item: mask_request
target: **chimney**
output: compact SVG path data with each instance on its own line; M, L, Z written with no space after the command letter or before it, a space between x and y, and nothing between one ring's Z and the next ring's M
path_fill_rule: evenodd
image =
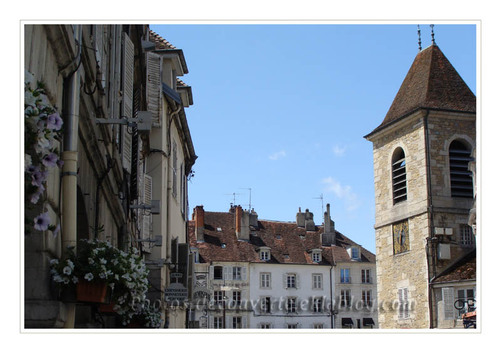
M301 212L301 208L299 206L299 210L297 214L296 215L296 222L298 227L305 227L305 214Z
M305 216L305 227L306 231L314 231L315 229L315 224L313 218L313 213L306 209Z
M194 210L193 219L194 217L195 225L195 230L196 240L200 242L204 242L204 211L203 206L196 206Z
M250 215L248 211L242 209L242 207L238 205L235 210L235 225L236 235L239 241L240 240L249 240L250 230Z
M322 245L325 246L329 246L335 244L335 227L334 223L331 219L330 212L330 204L327 204L327 210L324 214L324 231L322 235Z
M250 213L250 226L257 230L258 227L258 215L252 207L252 209Z

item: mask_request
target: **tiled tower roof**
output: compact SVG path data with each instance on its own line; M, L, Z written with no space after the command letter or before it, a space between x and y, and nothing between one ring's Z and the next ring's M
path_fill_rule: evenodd
M378 126L370 135L380 130L393 122L402 118L419 109L428 109L476 113L476 97L463 80L436 44L434 44L418 53L381 125Z

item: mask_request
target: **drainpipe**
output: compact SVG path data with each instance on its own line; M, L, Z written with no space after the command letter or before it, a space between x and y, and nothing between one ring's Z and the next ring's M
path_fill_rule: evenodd
M78 161L78 129L79 115L80 93L80 76L78 67L64 80L64 92L65 96L64 103L64 140L62 156L64 163L62 171L62 248L63 252L69 247L74 247L76 251L77 239L77 183ZM75 320L75 303L66 304L66 315L65 328L73 328ZM75 62L80 60L81 54L81 47L82 29L79 24L74 27L74 38L78 46L78 56Z
M429 110L427 110L423 120L424 124L426 154L427 176L427 194L428 192L427 204L429 219L430 235L426 245L428 248L427 254L428 258L428 296L430 329L434 328L434 322L432 292L431 280L436 276L436 253L434 238L433 200L431 178L431 170L430 143L428 122Z
M334 266L336 266L333 255L333 246L330 246L332 258L332 264L330 268L330 279L329 277L330 283L330 313L331 327L333 330L334 326L334 313L333 302L334 304L333 297L333 286L332 273Z

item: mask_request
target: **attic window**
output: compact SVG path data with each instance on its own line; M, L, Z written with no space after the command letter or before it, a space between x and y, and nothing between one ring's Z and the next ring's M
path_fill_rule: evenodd
M289 254L284 254L284 258L287 259L289 259Z
M270 248L266 247L263 247L259 248L259 259L263 261L269 261L270 259Z
M276 239L281 239L281 235L277 234L276 237Z
M406 168L405 154L402 148L397 148L393 155L392 162L392 173L393 195L393 203L395 204L399 202L405 201L407 198Z
M312 260L313 262L317 263L321 262L321 250L319 249L313 249L311 254Z
M226 243L222 243L221 246L222 249L225 249L226 247Z
M348 253L350 256L352 261L353 260L358 260L360 259L359 248L355 246L351 246L353 247L348 248Z
M221 232L222 230L222 228L221 227L217 227L217 232Z

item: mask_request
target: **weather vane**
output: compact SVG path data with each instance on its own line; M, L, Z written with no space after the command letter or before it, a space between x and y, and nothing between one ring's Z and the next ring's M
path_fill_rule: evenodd
M420 27L421 26L417 25L418 41L419 51L423 50L422 49L421 44L421 34Z
M435 45L434 32L434 24L432 24L430 25L431 29L431 32L432 44Z

